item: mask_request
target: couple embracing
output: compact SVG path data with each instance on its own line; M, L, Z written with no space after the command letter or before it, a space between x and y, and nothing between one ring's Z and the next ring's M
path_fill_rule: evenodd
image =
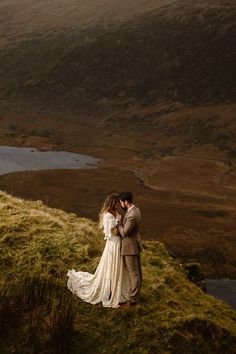
M69 270L67 274L69 278L67 284L68 288L81 299L87 302L95 305L101 302L104 307L126 307L133 306L137 304L142 279L142 275L140 257L140 252L142 249L142 243L139 231L141 220L141 214L139 208L133 204L133 197L131 192L126 192L119 195L114 194L107 196L100 213L100 226L103 230L106 242L105 247L97 268L94 274L80 271L76 272L74 269ZM117 212L120 206L126 211L124 218Z

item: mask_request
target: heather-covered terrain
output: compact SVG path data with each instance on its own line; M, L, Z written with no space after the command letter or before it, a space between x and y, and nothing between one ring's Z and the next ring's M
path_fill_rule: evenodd
M154 1L150 2L144 12L143 7L136 4L130 12L119 21L115 16L113 26L105 11L109 11L109 5L104 5L104 13L99 15L101 1L96 2L90 24L85 25L79 17L76 24L71 18L73 9L70 5L66 6L66 11L62 18L62 1L53 6L48 4L48 11L52 11L52 19L45 15L46 5L42 2L36 3L32 1L23 13L24 4L14 15L14 7L8 10L8 16L2 16L1 28L6 34L7 43L3 43L0 54L1 82L0 93L5 99L34 104L40 107L46 105L71 110L80 108L87 114L101 113L106 118L114 114L114 109L121 114L127 107L138 103L144 105L165 101L181 101L198 104L235 99L235 72L234 65L236 57L235 46L235 2L231 0L192 1L181 0L165 2L161 1L154 7ZM81 17L82 2L77 0L74 4L78 4L77 15ZM91 9L87 3L87 12L83 16L88 23ZM44 16L44 21L48 21L49 28L43 26L40 16ZM30 33L26 33L24 25L29 18L27 26L31 28ZM13 30L13 24L21 33L21 38ZM120 3L116 12L121 14L122 5ZM21 23L17 21L22 14ZM127 10L132 6L126 4ZM35 11L39 11L37 17ZM34 28L37 22L38 28ZM65 26L66 18L68 22Z

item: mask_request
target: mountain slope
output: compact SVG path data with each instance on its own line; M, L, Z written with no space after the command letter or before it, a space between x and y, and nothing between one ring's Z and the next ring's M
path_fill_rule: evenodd
M39 14L31 13L32 30L29 37L23 34L20 41L13 38L11 44L1 49L0 56L0 71L2 79L0 88L1 96L8 100L20 100L32 102L39 106L61 105L65 108L81 107L87 112L100 110L108 115L113 104L119 111L136 101L144 105L165 100L198 103L214 102L235 99L235 74L234 65L236 57L235 46L235 24L236 6L234 0L204 0L192 1L180 0L160 8L161 1L154 9L153 1L149 3L153 10L143 13L143 5L136 4L137 16L134 10L129 12L129 19L121 24L115 20L113 26L109 25L109 16L107 16L108 26L99 26L99 16L84 27L67 23L63 28L62 22L47 32L42 30L44 25ZM79 4L75 14L80 13L83 4ZM73 8L67 6L65 19ZM61 12L55 12L55 20L61 17ZM93 10L99 12L99 1ZM122 12L121 3L117 8L117 13ZM45 16L45 22L49 23L50 19ZM63 10L62 2L57 8ZM40 27L42 28L34 28L35 22ZM88 22L90 17L85 17Z
M179 263L170 256L163 245L157 242L146 242L143 257L144 279L140 306L131 310L110 309L89 305L73 297L66 289L66 271L72 267L92 271L96 268L104 245L103 237L96 224L86 219L77 218L74 214L67 214L59 210L47 208L40 202L26 202L1 192L0 199L1 221L1 252L0 259L2 267L1 290L1 319L4 324L0 343L1 353L32 353L36 348L48 353L55 352L55 339L58 351L60 342L64 344L63 350L72 353L84 352L93 353L96 346L96 353L102 353L109 347L111 352L142 353L159 353L176 351L174 353L230 353L235 350L236 338L236 313L227 305L205 294L198 288L187 280L186 275ZM73 311L68 309L68 303L72 305ZM21 312L23 307L27 305L27 311ZM63 342L66 334L67 342ZM74 327L72 334L71 322Z
M84 0L71 0L70 2L63 0L59 0L55 2L46 2L43 0L22 0L20 3L16 0L1 0L0 7L0 24L1 32L5 34L0 40L0 47L6 47L14 41L20 42L24 38L30 38L34 32L57 31L74 28L79 31L91 27L106 28L112 26L116 26L132 17L140 14L152 9L155 9L174 2L174 0L131 0L128 2L124 0L96 0L96 3L92 0L82 1Z

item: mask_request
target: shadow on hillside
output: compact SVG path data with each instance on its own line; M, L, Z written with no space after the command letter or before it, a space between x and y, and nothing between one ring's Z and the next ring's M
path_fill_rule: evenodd
M0 349L1 353L42 353L68 353L76 310L76 307L70 294L65 287L64 289L53 283L48 279L36 276L32 278L27 277L23 279L8 283L7 287L1 292L0 315L0 323L1 327L0 340Z

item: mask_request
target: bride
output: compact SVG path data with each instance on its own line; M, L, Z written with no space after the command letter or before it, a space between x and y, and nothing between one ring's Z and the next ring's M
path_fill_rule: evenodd
M120 204L118 195L112 194L107 197L100 212L100 226L103 230L106 242L105 247L97 268L94 274L80 271L76 272L74 269L68 270L67 274L69 278L67 284L69 290L83 300L92 304L96 304L101 302L104 307L119 307L119 303L126 302L129 298L130 283L128 273L125 267L121 253L121 239L118 233L116 217L118 220L120 216L117 211L117 208Z

